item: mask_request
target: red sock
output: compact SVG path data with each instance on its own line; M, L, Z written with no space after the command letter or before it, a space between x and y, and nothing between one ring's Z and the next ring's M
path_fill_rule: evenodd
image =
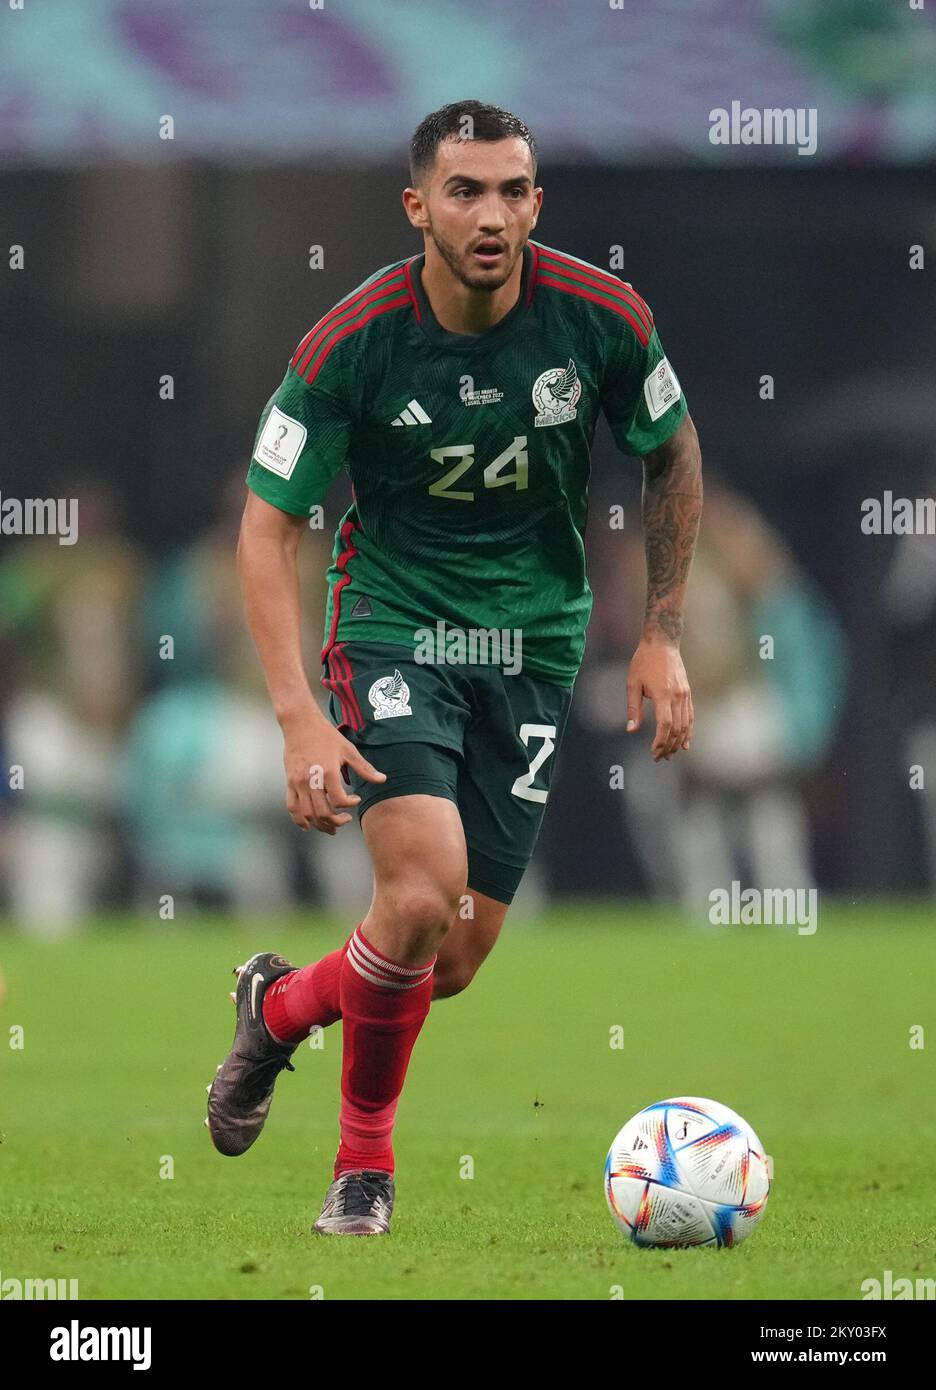
M299 1044L315 1026L327 1027L341 1017L339 997L339 984L341 961L347 947L347 941L343 946L328 954L318 962L281 977L266 990L262 1007L264 1022L275 1039L286 1044Z
M431 1001L433 960L419 968L401 967L374 949L358 928L352 936L341 964L340 1001L343 1020L343 1056L341 1090L340 1145L335 1165L335 1177L346 1170L367 1168L393 1173L392 1127L413 1046L428 1013Z

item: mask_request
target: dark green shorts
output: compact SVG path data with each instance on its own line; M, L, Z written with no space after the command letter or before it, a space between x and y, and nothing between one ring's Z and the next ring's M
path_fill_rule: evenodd
M556 756L571 703L572 689L520 674L508 675L497 665L419 664L409 648L366 642L344 642L330 648L321 680L330 693L330 719L388 779L380 785L366 782L350 771L352 790L361 797L359 816L380 799L411 794L436 795L453 801L459 809L468 849L468 887L509 905L532 854L540 828Z

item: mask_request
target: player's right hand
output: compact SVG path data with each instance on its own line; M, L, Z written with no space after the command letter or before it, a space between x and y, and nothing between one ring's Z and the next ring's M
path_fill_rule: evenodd
M287 809L293 821L303 830L314 828L332 836L353 818L346 808L356 806L361 798L345 790L342 768L351 768L365 780L378 783L386 780L386 775L373 767L354 745L320 715L316 715L297 724L284 726L284 764L287 781Z

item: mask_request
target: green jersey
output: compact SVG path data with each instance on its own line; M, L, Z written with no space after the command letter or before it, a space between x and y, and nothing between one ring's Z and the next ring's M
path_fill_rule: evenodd
M524 672L559 685L571 686L581 663L592 600L586 574L584 541L590 449L599 412L603 410L619 447L628 454L645 455L670 437L687 412L679 382L666 359L648 306L627 282L583 261L530 241L524 249L521 288L516 305L492 328L478 336L453 334L437 322L421 285L422 255L384 267L336 305L299 343L281 383L262 413L247 479L249 487L272 505L299 516L318 508L338 470L348 469L355 499L338 526L329 581L322 660L336 643L358 640L419 647L427 630L468 633L488 630L520 634Z

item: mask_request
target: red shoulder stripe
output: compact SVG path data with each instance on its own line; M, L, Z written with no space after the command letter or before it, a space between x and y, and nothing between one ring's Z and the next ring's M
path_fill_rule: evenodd
M584 267L555 253L544 251L544 269L548 269L552 261L552 268L581 283L596 288L602 288L607 292L625 300L642 319L648 332L652 331L654 320L648 306L639 294L629 285L610 274Z
M322 345L334 331L354 318L371 304L379 303L401 291L405 283L400 273L354 296L351 300L331 311L315 326L293 358L293 366L299 375L304 375Z
M308 385L312 384L332 348L343 338L363 327L367 322L383 313L410 303L409 295L405 292L392 298L383 298L369 307L365 307L359 316L336 330L327 329L325 339L320 338L301 374Z
M581 297L604 306L619 314L629 322L642 346L647 346L650 336L643 322L621 302L603 297L582 286L571 284L566 281L556 279L541 271L539 279L541 284L554 287L567 293Z
M646 303L629 282L625 282L613 273L577 260L560 252L544 247L542 251L543 257L570 271L599 283L605 283L611 288L626 292L639 302L652 324L652 315Z
M540 250L537 244L531 244L533 259L529 281L527 296L527 306L532 302L538 277L540 258Z
M309 354L327 332L330 326L343 321L355 313L358 308L397 287L397 282L403 284L401 267L353 294L349 299L336 306L320 319L305 336L298 346L291 360L291 366L301 374L304 367L299 365L304 357L307 365Z
M421 322L421 311L415 293L411 276L411 266L416 257L414 256L403 267L407 286L410 298L417 322Z
M313 325L312 329L308 332L300 343L293 356L291 363L293 367L298 369L298 362L314 335L331 320L342 315L344 311L349 309L371 292L386 284L392 280L401 272L397 269L388 273L379 280L355 292L348 300L337 305Z

